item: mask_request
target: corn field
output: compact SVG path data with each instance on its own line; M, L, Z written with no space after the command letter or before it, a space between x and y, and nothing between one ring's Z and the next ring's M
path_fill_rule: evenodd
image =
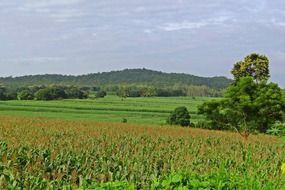
M151 126L116 123L108 123L89 121L73 121L50 119L0 116L0 189L96 189L101 184L101 189L175 189L175 183L191 179L189 183L200 182L198 186L192 185L194 189L245 189L279 189L282 185L283 180L280 169L285 159L285 148L284 143L275 137L262 135L252 136L246 141L237 134L233 133L163 126ZM120 184L113 188L107 184ZM201 183L207 181L212 184L201 184ZM226 184L218 184L224 180ZM119 185L126 183L128 187Z

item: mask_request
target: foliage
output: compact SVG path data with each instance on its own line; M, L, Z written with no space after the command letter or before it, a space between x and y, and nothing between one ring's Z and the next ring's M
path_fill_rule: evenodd
M23 89L25 90L19 91L17 96L19 100L33 100L34 99L34 95L32 91L28 89Z
M206 86L213 89L223 89L227 87L232 81L224 77L214 77L208 78L204 77L200 77L187 74L166 73L144 69L124 69L126 70L100 73L77 76L55 75L36 75L32 76L14 77L0 78L0 83L6 86L13 87L19 87L35 85L44 85L48 86L53 84L57 84L65 86L88 86L93 87L94 85L99 86L118 85L116 86L125 85L130 85L139 86L143 85L149 87L162 88L166 88L180 84L196 86Z
M77 88L73 86L59 86L53 85L51 86L46 87L42 87L37 91L35 92L34 96L36 100L51 100L70 99L85 99L88 97L88 93Z
M243 77L247 77L249 76L251 77L258 83L262 81L266 81L268 80L270 76L269 71L269 61L267 57L263 55L259 55L259 54L254 53L244 58L244 60L237 63L234 66L232 73L236 81Z
M224 100L208 102L203 104L199 109L199 113L206 114L207 119L211 120L213 125L218 129L229 129L233 128L240 132L244 132L244 136L256 131L262 132L266 132L276 121L282 121L285 110L285 103L280 89L277 85L272 83L268 84L263 82L260 84L255 83L251 77L244 77L239 80L236 84L229 87L225 95L225 99Z
M0 87L0 100L7 100L7 89L5 87L1 86Z
M124 98L129 97L155 97L153 96L162 97L171 97L186 96L186 93L184 89L176 88L178 89L170 88L161 89L163 88L157 88L138 86L124 86L119 88L116 94L120 97Z
M190 116L189 112L185 106L181 106L183 107L177 107L170 115L167 120L167 123L171 125L180 125L184 127L189 126L190 124Z
M277 121L271 128L266 131L267 134L278 136L283 136L284 138L285 134L285 123L283 123L279 121Z
M205 102L198 107L198 114L204 114L208 122L208 125L205 125L206 127L209 126L209 129L222 130L229 130L228 120L226 116L220 111L222 110L225 103L225 100L213 100Z
M5 87L0 85L0 100L11 100L16 99L17 95L16 92L10 89L5 88Z
M116 182L100 183L93 183L90 185L87 183L80 187L78 190L86 190L84 189L93 190L134 190L136 189L134 185L135 184L130 184L126 181L114 181Z
M123 123L127 123L127 119L126 118L122 118L121 122Z
M74 86L70 86L72 87L63 87L64 91L65 89L65 94L66 94L65 98L72 99L86 99L88 96L87 92L89 89L84 88L80 89Z
M282 91L277 84L271 83L266 83L269 77L268 60L265 56L260 56L256 54L251 54L245 58L245 61L235 65L233 73L236 80L226 91L223 100L204 103L199 109L199 113L204 114L217 129L234 129L246 138L247 138L250 133L259 132L265 132L273 126L275 122L282 121L285 111L285 103Z
M171 173L170 175L162 177L161 179L155 179L151 187L152 190L172 189L175 190L197 190L202 189L217 190L248 189L253 189L264 190L279 189L284 182L279 184L274 184L269 181L266 181L266 186L264 183L265 181L262 182L251 179L249 176L242 180L241 180L239 176L230 172L226 170L224 166L221 166L219 172L215 173L211 173L202 175L188 171Z
M285 162L283 165L282 163L281 170L281 171L284 176L285 172Z
M103 98L108 94L104 91L101 90L97 92L96 93L95 97L98 98Z
M65 99L67 97L65 92L62 88L55 86L51 86L40 90L35 93L35 99L38 100L50 100Z

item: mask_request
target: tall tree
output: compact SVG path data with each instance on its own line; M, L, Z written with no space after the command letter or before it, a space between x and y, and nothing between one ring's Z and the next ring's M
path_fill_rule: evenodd
M243 62L236 63L232 72L235 78L235 82L227 89L223 100L212 102L206 102L199 108L199 112L206 116L216 128L225 128L237 130L243 137L247 138L249 134L256 131L261 132L266 132L276 121L283 121L285 110L285 100L281 90L277 84L267 82L269 78L269 61L265 56L261 56L257 54L251 54L245 58Z
M231 72L233 75L236 81L238 81L240 78L249 76L254 78L253 79L258 83L260 83L262 81L266 81L268 80L270 76L269 69L269 60L266 56L253 53L253 54L246 56L243 61L237 62Z

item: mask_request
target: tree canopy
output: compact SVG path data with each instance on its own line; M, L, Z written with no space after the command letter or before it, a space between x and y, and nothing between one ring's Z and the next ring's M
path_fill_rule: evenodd
M172 112L167 121L168 124L173 125L180 125L184 127L190 126L190 117L191 119L189 112L186 107L182 106L183 107L178 107Z
M283 121L285 110L285 103L282 91L278 85L273 83L268 83L269 75L269 62L267 57L256 54L251 54L245 58L245 62L240 62L234 66L234 70L232 72L235 78L235 82L227 89L223 99L204 103L203 105L199 107L199 113L204 114L208 120L210 120L213 128L220 129L235 129L246 138L251 132L266 132L276 121Z
M240 78L249 76L253 78L256 82L266 81L268 80L270 76L269 67L269 60L266 56L253 53L253 54L246 56L243 61L237 62L231 72L233 75L235 79L235 81L238 81Z

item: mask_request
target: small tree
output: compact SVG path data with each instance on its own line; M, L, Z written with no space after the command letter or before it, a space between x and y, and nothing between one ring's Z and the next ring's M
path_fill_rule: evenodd
M184 107L179 107L174 110L171 114L167 120L167 123L171 125L179 125L184 127L189 126L190 126L190 117L191 119L189 112L186 107L182 106Z
M61 87L53 86L49 86L51 87L47 87L43 89L41 89L35 93L35 99L38 100L51 100L64 99L66 98L66 94L63 88Z
M21 100L33 100L34 99L34 95L30 90L26 89L25 89L21 91L20 91L17 96L18 99Z
M108 94L104 91L100 90L101 91L96 92L95 97L98 98L103 98Z
M76 87L72 86L73 87L69 87L65 90L66 96L66 98L71 99L82 99L87 98L88 95L84 93L85 92Z

